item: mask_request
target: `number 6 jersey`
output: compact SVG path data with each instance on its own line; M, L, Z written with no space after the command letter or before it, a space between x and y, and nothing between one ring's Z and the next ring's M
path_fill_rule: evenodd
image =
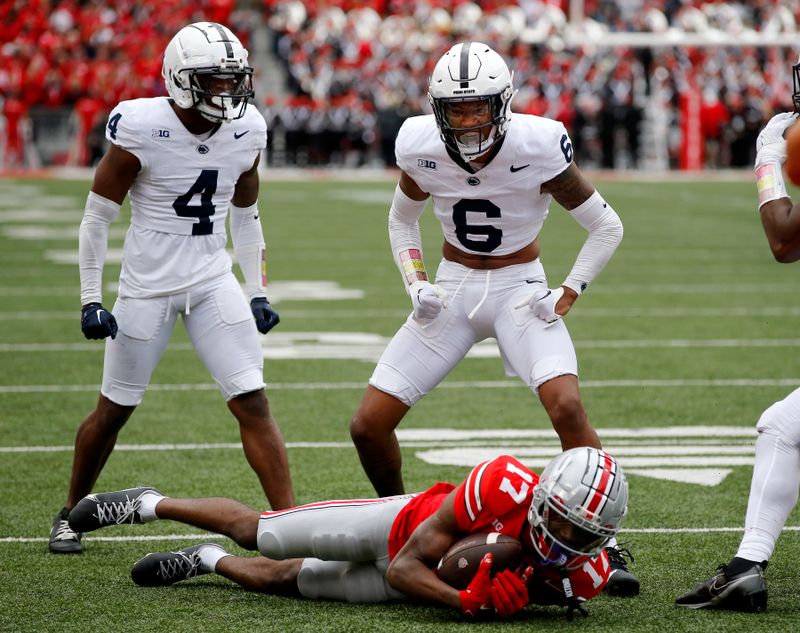
M433 115L416 116L406 120L399 131L395 146L397 165L414 180L422 190L432 195L435 216L441 223L446 241L462 251L495 256L506 255L521 249L536 238L547 216L551 196L540 192L542 183L550 180L565 170L572 161L572 145L563 123L542 117L514 113L502 145L490 162L474 174L459 156L448 151L441 138Z
M131 206L131 226L125 238L119 295L140 298L177 293L231 270L231 260L225 248L227 243L226 222L227 212L239 176L251 168L260 152L266 147L267 129L263 117L253 105L248 105L244 117L221 125L209 135L193 135L183 125L166 97L124 100L110 113L105 136L112 143L136 156L142 166L130 190Z

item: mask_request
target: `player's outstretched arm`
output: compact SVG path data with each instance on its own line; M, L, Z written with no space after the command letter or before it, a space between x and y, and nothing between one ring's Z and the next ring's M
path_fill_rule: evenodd
M452 544L462 535L458 530L453 506L454 493L451 493L439 509L416 528L408 541L393 559L386 573L386 578L392 587L413 599L447 606L461 611L463 607L459 591L440 580L433 569Z

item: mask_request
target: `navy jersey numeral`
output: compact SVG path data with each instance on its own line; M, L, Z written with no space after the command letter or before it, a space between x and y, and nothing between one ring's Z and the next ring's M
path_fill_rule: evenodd
M484 214L488 218L501 218L501 209L489 200L481 199L462 199L453 206L453 219L456 229L456 237L462 245L471 250L479 252L488 253L496 249L501 243L503 234L502 229L492 225L476 225L467 223L467 212ZM477 236L485 236L485 239L473 239Z
M572 162L573 154L573 148L568 136L565 134L561 136L560 144L561 150L564 155L565 159L568 164Z
M215 206L211 200L217 189L218 170L202 170L198 178L188 192L178 197L172 205L178 216L198 218L198 222L192 226L192 235L210 235L213 230L213 223L209 219L215 212ZM196 194L200 194L200 204L189 205L189 203Z
M116 140L117 136L117 130L118 124L122 116L122 113L118 113L109 119L107 127L109 131L109 134L112 140Z

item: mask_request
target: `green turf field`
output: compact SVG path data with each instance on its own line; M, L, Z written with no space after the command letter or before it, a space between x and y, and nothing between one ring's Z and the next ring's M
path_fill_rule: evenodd
M599 182L599 187L624 220L625 240L606 270L574 308L567 321L578 351L586 407L606 446L620 457L630 481L630 510L619 539L637 558L632 568L642 580L642 595L634 599L599 598L589 603L590 618L568 624L561 609L531 609L512 622L473 625L483 631L796 631L800 620L800 514L792 513L768 572L770 611L761 615L685 611L673 605L674 598L732 556L741 535L751 470L755 423L762 410L800 384L797 283L800 268L773 262L755 208L755 188L745 173L739 182ZM83 556L50 556L46 542L51 520L65 500L75 429L94 404L102 371L102 343L86 341L80 333L77 234L88 182L55 180L0 180L0 494L0 631L464 631L459 614L436 608L404 605L365 606L274 598L245 593L222 578L207 576L165 589L138 589L129 578L130 565L145 553L201 542L195 530L167 522L110 529L87 537ZM409 306L388 248L385 220L394 182L276 182L268 179L261 194L262 219L269 248L271 293L283 321L264 339L266 376L271 403L286 438L298 502L372 495L348 435L348 424L381 348L404 320ZM171 495L230 496L263 508L263 495L239 448L237 426L179 325L143 403L123 432L96 488L101 491L151 483ZM407 489L422 489L437 480L459 481L484 456L503 449L537 468L558 450L548 419L532 394L504 373L492 343L482 345L410 413L402 428ZM565 277L583 239L582 230L555 205L543 233L542 259L553 286ZM116 283L127 211L113 226L105 283ZM441 235L429 209L422 224L429 269L435 269ZM113 288L106 288L105 304L113 304Z

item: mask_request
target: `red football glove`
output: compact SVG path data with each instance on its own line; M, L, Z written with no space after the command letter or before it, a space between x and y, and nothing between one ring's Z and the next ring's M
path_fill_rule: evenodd
M492 581L490 575L490 571L492 563L492 553L487 553L483 558L475 575L466 589L459 592L462 608L462 612L469 617L475 617L482 608L491 607L491 589Z
M497 614L501 617L507 618L512 616L524 608L529 602L527 583L529 577L534 569L529 565L520 576L509 570L500 571L491 582L491 598Z

